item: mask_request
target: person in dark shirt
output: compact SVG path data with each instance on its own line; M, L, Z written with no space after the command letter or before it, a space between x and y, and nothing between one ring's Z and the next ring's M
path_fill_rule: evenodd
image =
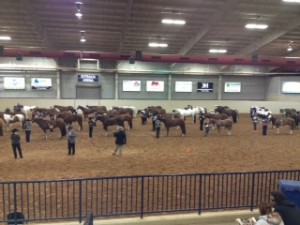
M94 120L93 121L93 117L89 117L88 125L89 127L89 137L92 138L93 134L93 129L96 124Z
M119 126L117 131L115 132L114 133L116 147L112 155L116 156L118 153L120 157L122 154L123 147L127 142L126 134L124 128L125 127Z
M155 121L156 136L156 138L159 138L160 136L160 129L161 123L160 119L157 118Z
M201 132L203 130L203 126L205 118L205 115L202 113L201 112L199 117L200 127Z
M69 126L68 129L67 135L68 139L68 155L75 155L75 151L76 137L77 136L75 130L71 127L73 126Z
M23 158L22 151L22 149L20 143L21 138L19 134L17 133L18 129L14 128L12 131L11 138L12 143L12 147L14 155L14 158L17 159L17 150L18 150L20 158Z
M271 192L271 203L273 208L274 206L274 211L279 213L280 214L285 225L300 225L300 209L292 202L287 199L283 193L274 191L275 192Z
M32 127L32 121L30 119L26 119L24 125L25 132L26 136L26 142L30 142L30 141L31 137L30 139Z

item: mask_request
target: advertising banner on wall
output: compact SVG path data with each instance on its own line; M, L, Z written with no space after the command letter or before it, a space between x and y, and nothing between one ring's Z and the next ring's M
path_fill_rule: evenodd
M224 92L229 92L227 93L234 92L241 92L241 83L239 82L225 82L224 88Z
M4 77L4 89L25 89L25 78L21 77Z
M50 78L31 78L31 88L34 90L50 90L52 87L52 79Z
M163 92L164 90L164 81L147 81L147 86L146 88L147 92Z
M176 81L175 84L175 92L192 92L192 81Z
M78 77L78 82L89 83L97 83L98 85L99 77L99 76L94 74L79 74Z
M141 81L139 80L123 80L123 91L141 91Z
M282 85L282 93L287 94L299 94L300 92L300 82L283 82Z
M197 92L213 92L213 82L198 82L197 87Z

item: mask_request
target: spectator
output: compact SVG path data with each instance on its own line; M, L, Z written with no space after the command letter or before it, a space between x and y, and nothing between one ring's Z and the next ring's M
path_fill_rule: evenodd
M256 113L252 115L254 116L252 118L254 130L256 130L257 129L258 117Z
M201 112L199 117L200 127L201 132L203 130L203 126L205 118L205 115Z
M89 137L92 138L93 134L93 129L96 124L96 123L93 119L93 117L89 117L88 125L89 127Z
M262 135L267 135L268 122L269 122L267 117L264 117L262 120Z
M204 131L205 137L208 136L210 129L209 123L204 123Z
M112 155L114 155L114 156L118 154L119 151L119 156L123 155L122 154L123 146L124 145L127 143L126 134L124 128L121 126L119 126L117 132L114 132L114 137L116 138L115 141L116 147Z
M285 225L300 225L300 209L292 202L287 199L286 198L283 193L279 192L271 192L271 199L272 203L271 203L274 208L274 211L279 213L281 216Z
M26 136L26 142L30 142L30 139L32 127L32 121L30 119L26 119L24 125L25 132Z
M14 155L14 158L17 159L17 150L18 150L20 158L23 158L22 153L22 149L20 143L21 138L19 134L17 133L18 129L14 128L12 131L11 138L12 143L12 147Z
M75 155L75 149L76 145L75 147L76 139L76 133L74 129L73 129L71 125L68 128L67 136L68 138L68 155Z
M155 121L156 136L156 138L159 138L160 134L160 128L161 122L159 118L158 117Z
M280 215L278 214L280 213L274 212L273 213L271 204L266 202L262 202L261 204L260 202L259 209L260 215L255 225L284 225L284 224Z

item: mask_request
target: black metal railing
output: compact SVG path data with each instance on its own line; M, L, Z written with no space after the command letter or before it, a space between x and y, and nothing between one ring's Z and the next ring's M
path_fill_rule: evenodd
M271 191L278 190L278 183L279 179L300 180L300 170L292 170L290 171L273 171L226 173L194 174L166 175L138 176L61 180L14 182L0 182L0 223L8 223L8 213L17 212L24 214L24 222L35 221L44 222L58 220L78 220L82 222L92 210L94 218L98 217L138 216L142 218L146 215L164 213L193 212L211 211L221 209L250 209L256 208L260 201L268 201Z

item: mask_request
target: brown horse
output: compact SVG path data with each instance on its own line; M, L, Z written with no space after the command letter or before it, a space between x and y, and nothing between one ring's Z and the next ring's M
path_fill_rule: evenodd
M59 128L61 133L61 137L59 138L64 138L62 137L66 136L66 125L64 121L60 118L56 120L46 120L42 118L37 118L33 119L33 122L38 124L38 126L42 129L44 133L45 139L47 139L47 130L50 130L52 133L55 128Z
M205 114L205 117L209 119L213 119L217 120L219 119L223 120L228 118L228 115L223 113L207 113L209 114Z
M215 110L214 110L215 112L227 114L227 115L232 117L232 121L235 123L237 122L238 118L238 110L234 109L231 109L227 106L216 106Z
M186 133L186 128L184 119L179 118L177 119L173 119L167 118L160 116L158 116L158 119L162 121L164 123L167 130L167 136L169 135L169 131L170 127L176 127L180 126L181 130L181 136L184 136Z
M48 116L51 118L57 119L56 118L56 117L59 112L60 111L56 108L42 108L36 107L35 109L34 107L32 114L32 118L34 119L35 117L44 118Z
M278 118L277 119L273 117L272 116L271 121L274 128L275 125L276 129L276 134L280 134L279 126L280 128L280 126L284 126L286 125L290 127L290 129L289 134L293 134L293 132L296 128L296 123L294 119L289 117L287 118L280 118L282 119Z
M73 112L72 113L76 112L76 111L73 106L66 106L54 105L53 108L57 108L60 112L69 111Z
M134 114L134 113L133 109L129 108L124 108L116 107L112 107L112 110L116 110L119 114L124 114L129 113L132 117Z
M107 117L106 115L102 115L98 114L96 117L96 121L101 121L103 125L103 129L105 130L105 136L107 136L108 132L108 127L111 126L115 125L124 127L124 120L121 119L117 117Z
M219 120L212 119L209 121L209 125L210 124L217 128L218 132L219 135L220 133L220 131L223 126L226 130L227 128L227 135L231 135L231 133L233 125L233 121L229 119Z
M71 112L67 111L63 112L60 112L57 116L57 118L62 118L67 125L71 125L73 122L77 122L80 127L80 130L84 129L83 128L83 120L81 116L76 114L72 114Z
M92 113L96 112L96 110L91 108L86 108L82 106L79 105L76 109L77 110L81 110L84 116L84 119L88 118L90 114L94 114Z

